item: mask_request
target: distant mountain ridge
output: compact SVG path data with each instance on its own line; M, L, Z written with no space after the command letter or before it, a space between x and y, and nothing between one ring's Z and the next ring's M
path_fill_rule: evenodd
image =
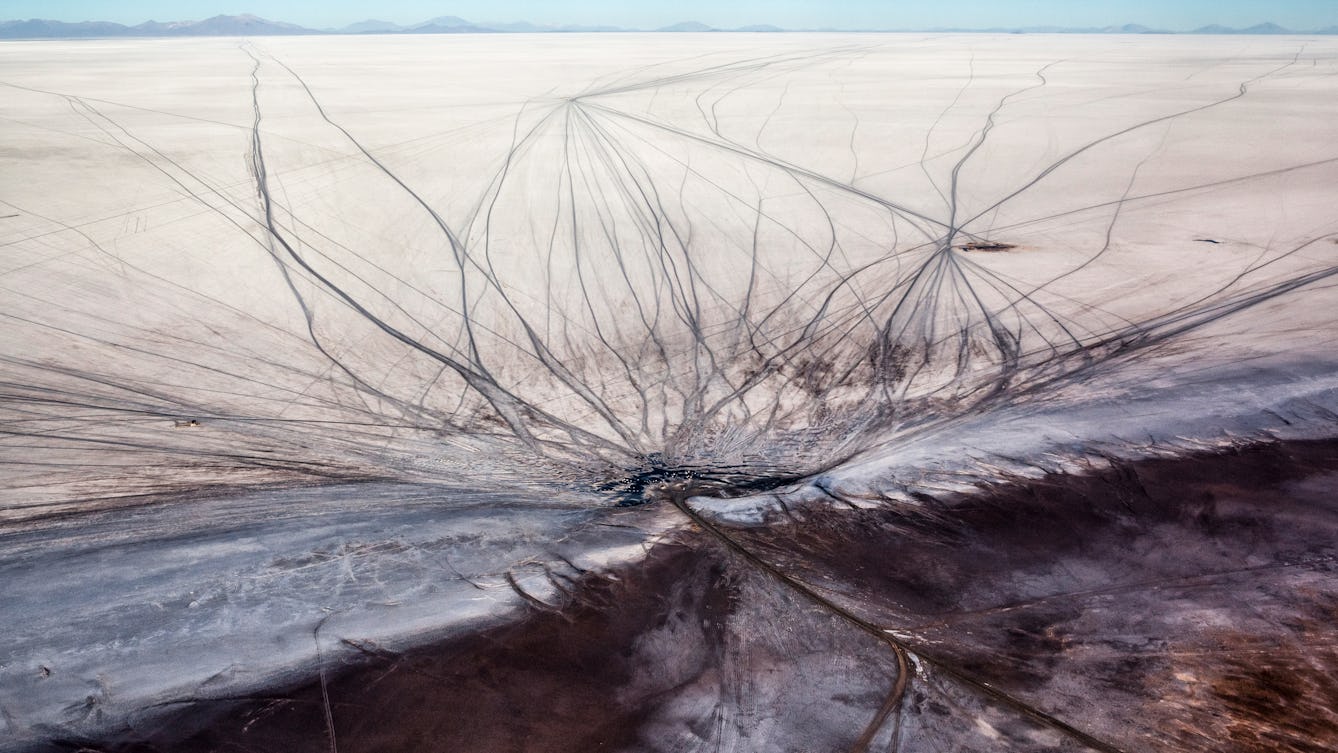
M686 21L659 28L655 31L666 32L705 32L716 31L713 28L701 23L693 21Z
M268 20L251 14L219 15L199 21L146 22L132 26L103 21L66 22L41 19L0 21L0 39L53 39L139 37L302 35L518 33L623 32L640 30L608 25L542 25L522 21L477 23L454 16L442 16L409 25L370 19L335 29L312 29L289 23ZM726 32L776 33L790 31L908 31L982 33L1219 34L1257 35L1292 34L1338 34L1338 25L1310 31L1292 31L1271 22L1240 29L1211 24L1186 32L1160 30L1137 24L1100 27L1068 27L1046 26L979 28L887 29L785 29L767 24L749 25L731 29L719 29L694 21L685 21L649 31L669 33L703 33Z
M131 27L111 22L80 22L74 23L37 19L0 21L0 38L77 38L110 37L209 36L308 35L323 33L293 24L271 21L249 14L232 16L220 15L199 21L158 22L151 20Z

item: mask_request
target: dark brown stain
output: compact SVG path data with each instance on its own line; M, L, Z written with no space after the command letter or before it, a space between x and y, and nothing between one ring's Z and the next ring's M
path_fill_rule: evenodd
M1235 632L1223 632L1216 636L1223 654L1214 662L1181 661L1177 669L1199 675L1206 690L1204 704L1220 707L1218 735L1229 753L1329 753L1338 748L1338 647L1335 642L1338 619L1338 597L1304 594L1319 606L1289 621L1288 634L1262 646L1258 636Z
M1338 511L1338 495L1324 511L1304 508L1288 498L1284 484L1338 469L1338 441L1273 443L1191 456L1134 462L1112 459L1107 466L1086 474L1059 474L996 485L974 495L939 498L921 495L919 504L860 510L810 510L789 521L734 532L741 542L802 573L838 574L850 594L883 604L896 614L932 617L978 606L962 601L970 586L988 583L1027 569L1043 569L1062 557L1080 552L1093 559L1146 563L1147 556L1130 545L1155 530L1173 527L1200 537L1264 549L1305 549L1332 542L1321 528L1312 532L1313 542L1279 538L1277 524L1285 513L1332 515ZM1263 500L1262 504L1230 504L1233 499Z
M1338 467L1338 441L1270 444L1178 459L1117 462L1084 475L1058 475L990 487L980 493L873 510L795 510L789 522L730 531L740 543L791 576L816 584L877 624L903 625L927 639L914 649L932 666L940 665L1134 750L1245 753L1317 753L1334 749L1338 734L1337 595L1329 588L1280 595L1287 609L1265 633L1221 632L1179 652L1176 634L1138 633L1136 620L1111 631L1088 622L1081 602L1060 600L994 611L984 622L957 622L976 608L1006 606L1014 584L1048 576L1062 562L1097 562L1119 576L1176 580L1184 555L1175 545L1208 542L1193 553L1215 568L1261 553L1283 560L1334 551L1338 495L1323 492ZM556 612L534 608L526 619L399 655L355 641L356 657L326 668L326 677L242 699L190 703L167 710L108 741L69 741L46 748L130 753L197 752L312 753L338 751L467 751L483 753L553 753L637 749L648 718L674 695L724 666L740 564L696 536L655 548L645 562L611 576L586 574L573 586L571 603ZM970 721L912 682L905 708L947 731ZM672 667L647 661L640 642L650 634L688 648ZM1067 685L1055 692L1052 679L1067 672ZM1304 480L1314 488L1302 494L1291 484Z
M626 748L637 743L639 723L657 695L672 689L649 682L635 650L637 638L673 620L702 629L684 638L706 644L708 657L717 650L734 596L723 565L714 555L680 546L660 545L641 567L623 572L616 579L588 574L577 585L578 598L564 611L533 611L525 620L403 654L385 652L372 644L348 643L360 653L341 665L328 667L325 687L317 680L240 700L199 702L179 707L97 746L87 741L56 742L49 749L134 753L240 751L251 753L331 752L330 724L339 753L380 752L578 753Z

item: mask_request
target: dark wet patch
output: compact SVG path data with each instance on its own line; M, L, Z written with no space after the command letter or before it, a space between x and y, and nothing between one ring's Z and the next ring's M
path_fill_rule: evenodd
M78 750L138 753L173 751L238 751L279 753L381 751L509 751L543 753L582 753L635 746L644 715L681 677L644 665L637 653L638 639L670 622L701 628L683 638L708 647L703 657L720 654L721 630L733 606L732 585L717 555L678 546L660 546L642 567L622 573L617 580L591 575L579 583L579 598L564 612L534 612L525 620L405 653L388 652L371 643L345 641L356 653L327 668L325 685L318 680L241 699L200 701L181 705L107 741L56 741L42 750ZM704 671L690 664L678 674Z
M1338 510L1338 497L1323 510L1289 499L1285 484L1338 469L1338 441L1267 444L1181 458L1133 462L1113 460L1107 468L1080 475L1054 474L1041 479L998 485L974 495L943 498L920 495L918 504L859 510L807 510L790 523L735 531L739 540L798 570L834 574L854 593L884 604L899 615L934 616L982 606L971 598L973 592L1008 598L985 585L1016 577L1019 572L1043 572L1060 559L1077 555L1117 570L1156 572L1168 577L1179 573L1173 552L1141 549L1150 535L1178 536L1235 544L1240 556L1277 549L1299 555L1328 543L1323 525L1308 530L1295 519L1284 519L1300 528L1300 538L1279 536L1282 514L1319 515L1327 525Z
M1018 247L1016 245L1002 242L980 241L973 241L967 243L954 246L956 249L969 252L974 251L996 252L1007 251Z
M1337 710L1320 678L1338 676L1338 655L1299 625L1334 625L1338 612L1323 618L1321 605L1338 602L1338 587L1315 586L1333 575L1338 540L1338 441L1267 444L1172 459L1114 462L1099 471L998 485L971 496L933 497L879 509L794 509L789 520L732 531L740 541L804 582L817 583L858 614L893 628L927 662L988 686L1131 750L1305 752L1333 749L1333 715L1299 711L1314 702ZM1176 676L1218 677L1213 692L1188 702ZM1222 622L1238 625L1242 638L1217 641L1209 629ZM1239 659L1244 667L1284 667L1252 675L1233 664ZM1287 646L1305 646L1285 660Z
M727 498L743 496L772 490L798 482L803 476L783 473L763 467L737 466L699 466L670 464L658 452L646 456L643 465L627 469L624 474L595 485L596 490L610 494L618 507L629 507L667 500L672 497L709 496Z
M906 727L948 749L972 749L964 736L984 722L999 751L1060 750L1034 736L1039 722L1021 710L1032 707L1125 750L1302 753L1330 750L1338 722L1338 650L1332 646L1332 625L1338 622L1338 589L1327 587L1324 562L1337 556L1338 441L1271 444L1178 459L1120 462L1082 476L1059 475L993 487L973 496L921 497L919 504L872 510L796 510L789 523L727 531L750 551L878 625L895 628L935 679L912 680L903 709ZM725 675L750 688L809 659L814 650L890 663L886 648L832 616L804 624L824 610L699 538L692 546L661 546L644 563L610 577L585 574L562 611L533 610L524 620L405 653L350 639L345 658L326 667L326 677L246 698L184 703L96 745L77 740L44 748L139 753L222 751L303 753L332 750L330 728L340 751L549 751L638 750L668 717L705 739L716 740L711 708ZM797 703L878 708L880 685L825 686L806 674L793 689L823 688ZM806 630L804 650L782 652L759 641ZM735 622L745 605L765 622ZM865 720L840 727L853 738ZM1322 563L1292 570L1308 557Z

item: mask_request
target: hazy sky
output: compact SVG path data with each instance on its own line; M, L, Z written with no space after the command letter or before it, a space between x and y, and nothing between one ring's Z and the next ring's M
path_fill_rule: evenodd
M132 24L148 20L196 20L214 15L248 13L319 28L345 25L368 17L408 24L442 15L455 15L477 22L526 20L537 23L597 23L649 28L691 19L721 28L764 22L786 27L890 28L1023 26L1028 25L1095 26L1135 23L1181 31L1213 23L1244 27L1268 20L1296 30L1338 25L1338 0L446 0L88 0L0 0L0 18L47 18L66 21L103 20Z

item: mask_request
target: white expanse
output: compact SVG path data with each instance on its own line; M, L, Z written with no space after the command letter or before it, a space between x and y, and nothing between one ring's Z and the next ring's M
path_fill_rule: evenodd
M1074 467L1095 449L1123 456L1207 447L1261 435L1332 436L1338 402L1338 104L1338 40L1331 37L609 34L0 42L0 630L0 736L16 744L41 738L50 724L96 734L154 703L251 688L306 666L344 639L404 645L514 613L521 602L502 577L509 572L539 597L558 553L593 567L630 560L677 521L669 510L612 512L589 475L649 453L824 472L822 487L871 501L1037 467ZM879 332L894 332L926 366L879 387L835 372L861 369ZM693 501L753 522L766 500ZM909 408L877 426L869 414L880 399ZM974 403L1003 370L1015 374L1000 397ZM1006 251L952 249L969 241L1009 243ZM799 483L796 500L823 496Z

